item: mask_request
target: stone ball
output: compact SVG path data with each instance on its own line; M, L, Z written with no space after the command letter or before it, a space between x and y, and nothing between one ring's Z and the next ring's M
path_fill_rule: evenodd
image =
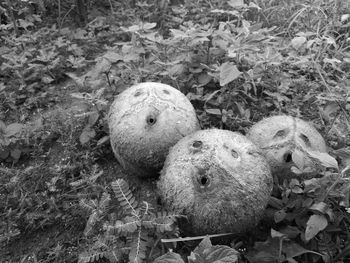
M307 151L327 152L327 147L323 138L317 130L312 125L305 121L295 117L283 115L277 115L261 120L251 127L247 135L248 138L261 148L269 163L273 174L277 176L277 178L288 178L296 175L291 170L292 165L293 166L304 169L311 174L315 167L314 163L308 156Z
M194 109L192 105L185 95L178 90L168 85L154 82L146 82L132 86L124 91L116 97L110 108L108 119L111 147L117 159L123 168L139 176L145 177L157 175L162 167L170 147L183 137L200 129L200 126Z
M273 181L268 163L258 147L241 134L225 130L209 129L196 132L181 139L176 145L172 147L167 157L157 185L160 197L166 208L180 214L187 216L189 225L191 229L191 233L199 235L205 234L232 233L241 233L254 227L262 217L272 191Z

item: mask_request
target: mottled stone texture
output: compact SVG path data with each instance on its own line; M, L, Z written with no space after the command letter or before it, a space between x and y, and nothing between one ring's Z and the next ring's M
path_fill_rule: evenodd
M327 152L326 144L324 140L317 130L310 124L298 118L284 115L280 115L267 118L260 121L253 125L247 135L248 138L261 148L269 163L273 174L282 179L290 177L294 175L290 168L295 165L294 161L298 158L310 172L314 169L314 164L307 154L307 151ZM298 156L294 155L298 152Z
M140 176L149 176L156 175L163 165L165 159L170 147L183 137L201 128L192 105L185 95L171 86L159 83L147 82L135 85L129 88L117 96L110 108L108 119L109 124L111 145L116 158L125 169Z
M198 131L180 140L170 151L163 168L158 185L159 193L164 203L166 208L188 216L189 223L193 233L198 235L230 232L241 233L255 226L262 216L270 196L272 189L273 181L268 163L258 148L243 135L226 130L210 129Z

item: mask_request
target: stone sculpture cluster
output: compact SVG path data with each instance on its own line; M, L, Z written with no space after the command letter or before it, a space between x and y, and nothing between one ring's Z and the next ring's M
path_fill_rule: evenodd
M293 165L293 155L295 151L308 150L326 152L325 142L317 130L306 122L290 116L274 116L256 123L246 136L226 130L213 129L201 130L194 108L184 94L169 85L151 82L146 82L131 87L117 96L110 109L109 116L110 140L113 151L118 161L125 169L144 177L155 176L161 170L159 179L157 184L160 196L166 207L180 214L187 215L193 234L241 233L255 226L262 217L273 187L273 174L284 174ZM305 158L305 165L312 166L312 160Z

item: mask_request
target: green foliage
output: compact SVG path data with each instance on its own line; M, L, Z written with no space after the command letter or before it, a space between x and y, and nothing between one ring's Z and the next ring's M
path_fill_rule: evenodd
M110 159L111 153L105 115L112 98L131 84L143 81L157 81L167 83L181 90L192 101L203 128L215 127L244 132L254 123L264 117L284 113L312 121L325 137L330 147L329 155L299 149L293 153L294 172L301 175L304 171L302 157L307 153L320 167L317 177L305 180L293 179L277 185L262 225L251 235L239 241L242 260L248 262L338 262L348 260L349 234L349 196L350 132L349 73L350 67L349 48L349 1L313 0L194 1L87 1L88 21L85 27L75 28L82 10L68 1L26 1L17 0L0 2L1 25L0 30L0 245L10 246L41 229L49 230L58 226L66 226L65 232L69 233L82 219L85 210L88 224L79 231L87 237L87 250L80 254L80 262L104 261L117 262L144 259L152 260L165 252L160 249L160 238L176 236L175 215L155 211L150 204L136 198L122 181L115 181L110 192L105 190L116 177L110 166L118 165ZM49 261L61 254L67 262L68 248L81 250L85 244L69 242L35 252L38 260ZM187 241L178 244L176 251L185 259L194 248ZM191 259L204 260L215 250L209 246ZM172 252L169 257L181 262L178 254ZM79 239L78 235L67 238ZM28 255L22 255L25 262Z
M327 257L320 254L316 252L308 250L302 247L296 243L292 242L288 239L288 235L271 229L271 236L264 242L256 242L253 250L248 254L249 262L253 263L264 262L282 262L286 261L291 262L298 262L293 258L309 253L319 256L322 256L325 262L328 262Z
M21 154L21 150L17 148L19 148L17 143L20 137L23 127L24 126L18 123L14 123L10 124L7 127L1 120L0 123L0 160L5 160L9 158L10 157L12 158L13 162L17 162L19 159Z
M212 245L209 237L207 235L194 250L188 258L188 263L223 263L227 262L234 263L238 262L239 257L239 253L234 249L227 246L222 245L218 245L214 246ZM184 261L179 254L178 254L171 251L158 258L153 263L184 263Z
M99 127L104 126L107 130L106 111L107 101L102 98L104 94L105 88L100 88L95 92L91 93L72 93L71 96L78 99L85 101L90 105L90 111L86 114L88 117L88 121L79 137L80 142L83 146L96 137L97 134L94 127ZM108 141L109 137L108 136L104 136L98 140L96 144L98 146Z
M146 259L154 257L150 253L150 249L154 252L157 248L160 239L166 237L178 237L178 228L176 224L176 220L179 216L162 211L154 212L152 207L149 203L145 202L141 205L137 201L129 187L128 183L123 179L117 179L110 184L112 188L115 200L119 205L120 210L118 212L120 218L116 218L117 214L113 209L108 212L113 215L111 220L106 220L103 224L103 231L95 235L106 241L103 244L99 241L92 244L87 251L83 252L79 257L79 262L94 262L103 257L108 258L114 255L128 254L129 262L145 262ZM111 199L109 194L104 193L101 197L100 201L92 200L81 200L80 205L90 212L84 233L86 236L90 236L96 228L97 223L101 223L110 205ZM119 256L110 262L118 262ZM127 252L120 248L128 248ZM103 247L103 252L100 251Z

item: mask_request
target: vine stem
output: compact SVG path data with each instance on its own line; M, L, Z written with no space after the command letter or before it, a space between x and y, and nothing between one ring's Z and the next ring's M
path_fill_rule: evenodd
M73 4L66 14L65 14L60 22L59 29L60 32L61 30L65 19L68 15L76 6Z

